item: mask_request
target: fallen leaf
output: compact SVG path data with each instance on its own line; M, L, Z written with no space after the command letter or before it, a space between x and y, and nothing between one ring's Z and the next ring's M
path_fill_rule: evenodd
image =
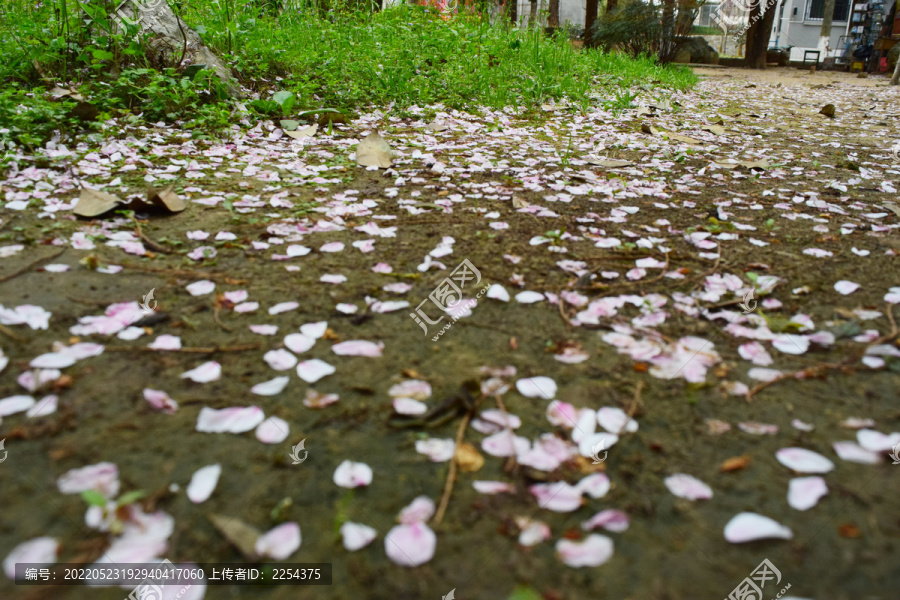
M356 161L359 165L366 166L376 166L380 168L389 168L392 164L392 151L390 145L377 132L373 132L366 137L357 147L356 152Z
M473 445L466 442L461 442L457 447L455 453L455 459L460 469L464 472L475 472L481 469L485 462L484 458Z
M291 120L285 119L287 120L280 120L280 124L285 133L299 129L300 122L295 120Z
M858 527L852 524L844 524L839 527L839 533L842 537L849 538L856 538L860 537L861 533Z
M82 188L78 202L73 210L75 215L87 217L93 217L105 213L123 203L122 199L114 195L100 191L87 188Z
M153 188L148 189L147 198L147 202L150 204L164 207L171 212L180 212L185 210L186 206L184 202L174 191L174 185L170 185L160 191Z
M723 472L731 472L743 469L748 465L751 460L750 455L744 455L742 456L734 457L727 459L721 464L720 469Z
M653 135L660 135L660 131L654 127L648 124L644 123L641 127L642 133L647 133Z
M520 209L529 207L530 205L526 200L518 196L513 196L512 201L514 209Z
M252 562L256 561L258 557L255 550L256 542L261 535L260 531L248 525L236 517L230 517L222 515L212 515L208 517L214 526L231 544L235 546L247 560Z
M606 168L619 168L633 164L632 161L625 160L607 159L589 155L587 158L587 162L594 165Z
M833 118L835 117L835 112L836 112L834 104L827 104L821 109L819 114L822 114L828 117Z
M285 135L294 139L301 139L310 137L314 136L318 129L318 124L314 124L301 130L293 131L284 130Z
M725 135L726 132L724 128L718 125L708 125L701 128L702 130L710 132L716 135Z
M667 134L668 138L678 141L693 145L702 145L704 142L688 136L672 133Z
M424 128L428 131L434 132L436 133L444 131L450 128L446 125L437 121L435 121L429 124Z

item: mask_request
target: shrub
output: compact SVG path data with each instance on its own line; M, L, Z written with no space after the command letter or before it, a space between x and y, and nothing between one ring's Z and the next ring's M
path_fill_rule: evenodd
M661 32L661 16L659 8L639 1L634 1L621 6L616 10L605 14L596 20L592 28L592 42L597 46L607 51L616 50L625 52L635 57L646 54L651 54L657 50Z

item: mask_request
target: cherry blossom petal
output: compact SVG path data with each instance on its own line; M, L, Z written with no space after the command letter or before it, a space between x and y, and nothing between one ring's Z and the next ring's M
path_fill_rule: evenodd
M788 503L791 507L797 510L804 511L814 507L822 497L828 493L828 489L824 479L819 476L792 478L789 483L789 489L787 497Z
M381 357L384 346L382 342L375 343L370 341L362 340L352 340L339 343L332 346L332 350L336 355L344 356Z
M483 439L481 445L484 451L491 456L502 457L514 456L522 454L528 451L531 445L528 439L520 436L515 436L510 430L504 430Z
M148 388L143 389L143 397L154 409L167 414L174 414L178 407L177 402L172 399L165 391L155 390Z
M516 383L516 388L523 396L531 398L540 397L550 400L556 398L557 386L554 380L545 376L532 377L519 379Z
M834 450L838 457L845 461L866 464L879 464L882 460L882 454L863 449L860 445L853 441L839 441L832 444Z
M272 396L281 393L289 383L291 377L285 376L280 376L270 380L256 384L250 388L251 393L263 396Z
M159 350L177 350L182 348L181 337L167 334L164 334L157 337L153 342L148 345L148 348Z
M269 308L268 312L270 315L274 315L294 310L299 307L299 303L292 301L287 302L279 303Z
M612 509L608 509L597 513L587 521L583 522L581 526L583 530L588 531L601 527L609 531L616 532L622 532L628 529L629 525L629 518L625 513L619 510Z
M290 429L289 424L284 420L275 416L271 416L259 424L256 429L255 434L258 440L266 444L277 444L282 442L288 437Z
M486 293L486 297L493 299L498 300L502 302L510 302L510 296L506 289L502 286L498 284L493 284Z
M29 365L33 368L48 369L62 369L71 366L77 362L75 358L69 355L59 352L52 352L38 356L30 361Z
M266 556L276 560L285 560L300 548L302 539L300 527L296 522L286 522L261 535L256 541L255 546L255 552L260 556Z
M797 447L782 448L776 452L776 458L783 465L796 472L803 473L826 473L834 469L834 464L827 458L813 451Z
M597 423L607 431L618 435L620 431L631 433L638 431L638 423L627 415L623 410L617 407L602 407L597 412Z
M410 524L418 522L426 522L434 515L436 507L434 501L423 495L417 497L408 505L402 509L398 515L398 522L405 524Z
M432 392L432 387L428 382L419 380L406 380L402 382L394 385L388 390L388 394L395 398L411 398L415 400L425 400L431 396Z
M592 534L579 542L561 538L556 545L556 553L567 566L576 568L581 567L597 567L609 561L614 553L614 543L609 537L599 534Z
M492 495L502 493L511 493L515 491L515 486L507 482L495 481L485 481L474 481L472 485L477 492L488 495Z
M277 371L282 371L292 369L297 365L298 359L294 354L283 349L278 349L266 352L262 359L269 365L269 367Z
M361 549L370 544L377 536L377 532L374 528L361 524L349 521L345 521L340 528L343 545L348 551L356 551Z
M298 364L296 370L299 377L307 383L314 383L319 380L334 373L337 370L333 366L319 359L310 359L312 360L303 361Z
M546 412L546 418L552 425L568 429L572 429L576 423L578 414L577 409L571 404L564 402L554 400L548 404Z
M551 537L551 531L548 525L542 521L521 517L516 517L517 524L520 528L520 533L518 539L518 543L523 546L530 547L547 540Z
M191 480L186 489L186 494L188 498L192 503L197 504L204 502L210 497L218 482L222 469L220 464L212 464L199 469L193 474Z
M3 561L3 569L10 581L15 579L15 563L30 563L34 565L49 565L56 562L59 544L53 537L38 537L19 544L12 549Z
M863 429L857 430L857 440L860 446L866 450L873 452L883 452L891 450L900 443L900 432L895 432L889 435L870 429Z
M810 342L805 336L790 334L782 334L775 337L772 341L772 345L782 353L796 355L804 354L808 350Z
M301 333L288 334L284 339L284 345L291 351L296 354L301 354L307 351L314 346L316 339Z
M665 485L673 495L690 500L707 499L712 498L713 494L712 490L709 486L693 476L685 474L674 474L664 479Z
M594 473L585 477L578 482L575 487L582 493L584 493L595 499L603 497L607 494L611 487L609 477L604 473Z
M731 543L742 543L762 539L774 538L781 539L793 539L793 532L787 527L782 525L768 517L750 512L743 512L734 516L726 525L724 529L724 538Z
M389 559L397 565L408 567L415 567L426 563L433 558L436 547L436 534L424 523L418 523L397 525L390 530L385 537L385 551Z
M546 484L535 484L529 487L529 491L536 497L539 507L556 512L571 512L576 510L582 505L582 492L578 487L570 485L563 481Z
M318 339L325 335L327 328L327 321L322 321L320 322L308 323L301 326L300 329L300 333L312 339Z
M31 409L36 403L35 399L31 396L25 395L14 395L0 400L0 417L11 415Z
M340 487L351 488L366 486L372 482L373 472L371 468L364 463L356 462L345 460L337 467L334 473L333 478L334 483Z
M409 398L397 398L393 400L393 406L394 410L397 414L408 415L421 415L427 413L428 407L425 403Z
M72 469L61 476L57 481L58 490L64 494L77 494L89 490L94 490L98 491L108 498L113 498L118 495L119 486L118 469L114 463L102 462L96 464L77 469Z
M453 439L444 439L431 438L424 440L417 440L415 443L415 451L428 457L433 462L445 462L453 458L455 451L455 443Z
M191 370L182 373L181 378L187 378L197 383L205 383L218 380L221 376L222 369L219 363L214 361L208 361Z
M855 283L847 280L839 280L834 285L834 290L843 295L848 295L854 292L860 288L860 284Z
M210 294L215 290L216 285L213 281L207 280L199 280L187 285L185 288L191 296L198 296Z
M197 417L196 430L200 432L219 433L242 433L256 428L265 418L263 411L259 407L253 406L247 407L233 407L221 409L214 409L207 407L202 407Z

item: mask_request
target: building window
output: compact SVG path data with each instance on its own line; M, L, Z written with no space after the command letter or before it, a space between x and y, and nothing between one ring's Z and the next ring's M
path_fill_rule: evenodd
M824 16L824 12L825 0L807 0L806 11L806 20L823 20ZM835 0L834 10L832 18L834 22L847 21L849 13L850 4L849 0Z

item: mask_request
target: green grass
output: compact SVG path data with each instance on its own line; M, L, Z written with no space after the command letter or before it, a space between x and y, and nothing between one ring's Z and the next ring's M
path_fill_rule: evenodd
M696 25L691 28L690 35L722 35L724 32L719 28L715 27L703 26L698 26Z
M414 105L427 109L437 104L472 111L479 107L532 109L547 101L567 98L583 111L593 106L618 106L634 86L687 89L697 81L690 70L676 66L660 67L651 56L633 59L624 55L576 49L563 34L548 39L540 30L515 29L504 23L492 25L475 14L460 14L446 22L435 11L411 4L375 13L344 7L294 9L277 16L268 16L249 0L179 0L178 5L185 19L232 68L241 83L267 100L276 100L281 118L325 106L356 113L377 108L397 114ZM101 0L90 0L92 19L85 19L74 0L8 0L0 9L0 77L0 129L8 128L7 138L31 146L48 137L57 122L60 128L96 126L77 122L68 115L74 103L48 102L45 91L55 85L71 85L100 110L100 121L113 117L182 123L187 129L215 131L234 121L233 103L204 71L190 78L154 63L154 56L143 52L140 38L132 31L116 33L100 8ZM247 102L246 106L272 117L276 102ZM284 105L285 92L296 96Z

